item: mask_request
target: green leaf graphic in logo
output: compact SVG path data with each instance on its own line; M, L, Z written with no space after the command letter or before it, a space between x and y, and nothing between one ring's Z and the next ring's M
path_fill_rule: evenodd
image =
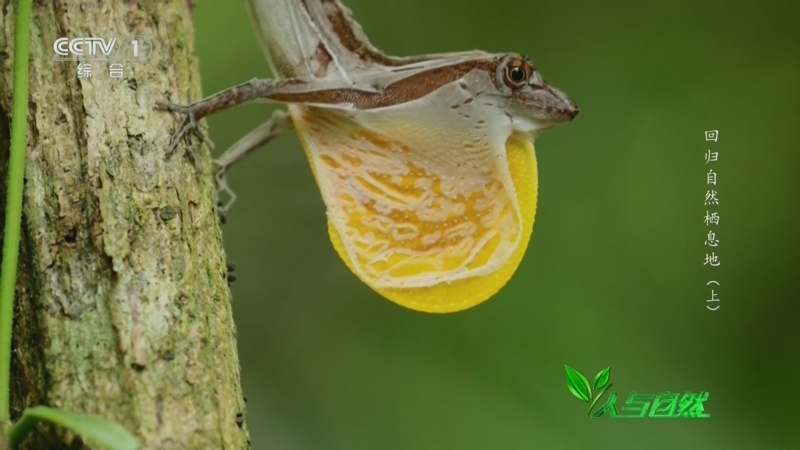
M598 390L603 388L608 382L610 378L610 366L604 369L597 374L594 379L594 390Z
M565 364L567 384L569 389L572 394L583 401L590 403L589 409L587 413L588 418L598 401L613 384L609 384L610 378L610 366L600 371L594 378L593 389L585 376L575 369Z
M590 384L585 376L575 369L565 364L566 377L567 385L571 393L583 401L590 402L591 392Z

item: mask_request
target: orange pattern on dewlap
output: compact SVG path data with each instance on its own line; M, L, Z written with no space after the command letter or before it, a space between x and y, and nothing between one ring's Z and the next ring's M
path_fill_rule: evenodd
M347 266L366 284L386 298L407 308L430 313L447 313L467 309L483 302L498 292L508 281L519 266L532 234L537 202L537 169L533 142L528 136L515 132L506 142L506 156L513 192L507 192L500 180L483 175L485 179L477 180L482 189L454 189L451 182L438 174L418 151L380 134L361 128L334 113L305 107L290 107L295 126L328 209L328 228L332 244ZM497 267L489 273L458 278L460 273L479 271L490 262ZM411 287L401 286L437 277L452 279ZM453 166L441 170L459 170Z

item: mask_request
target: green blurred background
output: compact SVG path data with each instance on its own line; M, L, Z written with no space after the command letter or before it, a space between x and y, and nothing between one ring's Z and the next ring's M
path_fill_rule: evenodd
M254 449L372 450L445 449L800 449L800 406L798 308L798 216L800 128L800 1L605 1L350 0L346 2L376 46L397 55L476 49L519 52L531 56L548 81L574 97L582 111L576 121L549 131L537 140L540 183L539 204L532 242L517 274L495 298L472 310L445 316L412 312L379 297L347 270L328 241L324 207L297 138L285 136L232 170L230 180L239 198L224 229L226 249L239 278L232 286L249 426ZM210 94L255 77L270 77L242 2L199 2L195 14L204 93ZM709 420L636 420L586 419L586 405L567 391L564 363L591 376L608 365L621 408L629 392L709 391ZM705 150L719 151L718 172L720 267L704 266L706 166ZM272 107L250 104L210 119L210 132L219 152L268 117ZM709 279L719 281L720 310L706 311ZM703 131L719 129L719 143L706 144Z

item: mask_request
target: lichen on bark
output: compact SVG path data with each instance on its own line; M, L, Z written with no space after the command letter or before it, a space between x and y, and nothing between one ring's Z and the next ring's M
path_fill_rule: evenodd
M39 404L101 415L130 429L147 449L241 449L249 447L247 428L236 417L245 411L221 233L214 209L214 188L208 147L196 145L197 162L186 156L181 145L171 158L164 154L180 118L153 108L158 100L185 103L201 98L190 6L185 0L159 1L112 1L60 0L35 2L32 14L28 130L22 239L16 296L12 367L12 418L17 418L23 408ZM155 46L149 61L124 63L124 79L109 78L107 64L93 63L93 78L77 78L75 62L51 62L53 41L60 37L118 37L135 34L146 35ZM0 174L4 181L11 105L14 5L10 0L0 1ZM41 425L25 444L29 448L92 448L68 432Z

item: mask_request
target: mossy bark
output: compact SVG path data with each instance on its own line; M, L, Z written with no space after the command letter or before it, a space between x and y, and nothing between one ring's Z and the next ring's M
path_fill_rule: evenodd
M22 242L16 295L12 369L12 420L25 408L39 404L96 414L118 422L138 436L144 449L247 449L248 433L242 422L245 406L240 387L240 373L221 233L214 207L214 190L209 149L196 144L197 163L180 146L172 158L165 155L171 135L179 124L179 117L153 108L157 100L185 103L201 98L190 5L186 0L154 1L51 0L34 2L31 29L30 86ZM148 36L155 46L149 61L124 63L124 79L110 78L107 63L93 63L92 78L77 78L77 62L51 62L53 42L60 37L119 37L136 34ZM0 0L0 174L5 180L12 92L12 66L15 1ZM26 442L27 449L93 448L68 432L42 425Z

